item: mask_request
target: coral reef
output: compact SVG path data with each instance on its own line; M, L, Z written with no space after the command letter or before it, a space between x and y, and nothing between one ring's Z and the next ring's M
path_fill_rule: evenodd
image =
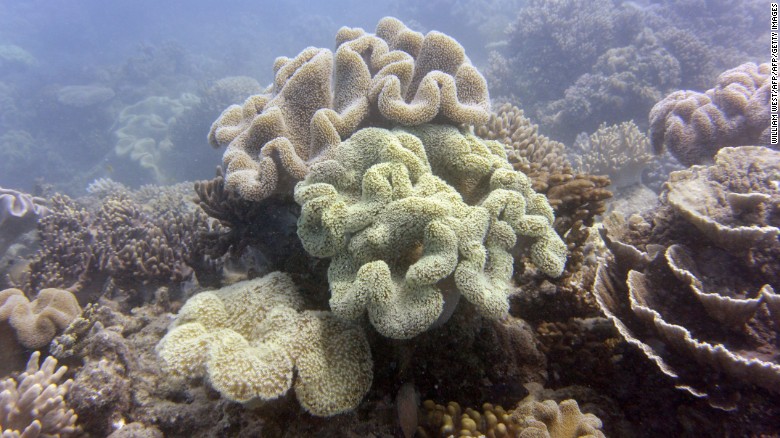
M295 200L303 206L297 232L306 250L316 257L333 257L327 274L331 289L330 307L337 316L354 321L366 313L379 332L391 338L410 338L448 319L461 294L485 317L498 318L507 312L508 282L512 274L513 250L518 240L529 247L529 256L539 271L551 276L561 275L566 259L566 247L552 228L553 214L545 196L534 193L526 176L510 169L501 143L486 141L447 125L424 125L417 127L390 131L378 128L365 128L340 144L332 159L316 164L307 178L296 186Z
M368 343L361 329L339 320L327 312L301 311L302 303L295 286L287 275L277 272L258 279L239 283L214 291L201 293L188 300L179 313L174 327L160 342L157 348L166 372L173 376L188 378L208 377L210 384L225 397L234 401L271 400L283 395L294 385L296 397L303 407L314 415L329 416L355 409L369 388L372 380L373 366Z
M602 123L613 124L632 119L644 121L650 108L666 93L679 86L681 77L679 63L660 43L652 31L646 29L635 38L631 45L609 49L600 56L589 72L576 79L564 92L562 98L546 103L540 110L539 119L548 130L568 143L579 133L583 131L592 132Z
M75 108L85 108L105 102L111 99L115 96L115 92L110 88L98 85L74 85L60 88L57 92L57 98L58 102L64 105Z
M761 59L765 51L756 43L768 37L755 23L762 6L759 0L748 0L737 9L721 0L702 6L701 2L689 1L655 2L651 4L605 0L587 3L572 0L540 1L527 1L520 9L514 21L506 30L506 41L493 46L485 73L491 86L491 95L522 101L525 111L557 140L570 144L580 132L594 132L600 123L614 124L633 119L645 130L645 115L660 98L676 89L704 89L719 71L750 60Z
M581 437L604 438L601 420L593 414L583 414L575 400L567 400L557 403L552 400L536 401L533 396L529 396L510 411L506 411L502 406L489 403L483 404L481 412L471 408L462 409L457 402L449 402L446 407L427 400L423 403L420 414L420 425L417 432L420 437L444 437L457 435L462 436L571 438Z
M507 30L510 70L518 83L514 87L521 102L535 102L560 98L567 87L579 77L588 72L599 56L607 50L632 40L640 25L639 14L630 8L616 7L611 0L602 0L586 3L568 0L549 1L533 0L525 4Z
M616 125L609 126L602 124L597 131L589 136L579 136L572 149L573 154L570 159L578 172L596 175L605 175L609 176L613 188L618 189L639 183L644 170L652 161L654 157L651 153L649 139L639 129L633 121L629 121Z
M33 257L27 283L18 286L28 291L48 287L64 287L79 290L95 280L100 281L109 275L113 281L129 286L147 284L180 283L190 277L194 270L200 280L214 275L215 266L207 255L210 236L219 233L218 224L213 223L186 198L193 195L191 189L184 195L175 186L161 191L159 187L143 188L134 193L124 190L119 186L113 194L90 205L82 205L63 195L55 195L51 201L51 214L39 220L40 248Z
M662 153L666 147L676 159L686 166L703 163L710 160L720 148L730 146L757 145L769 145L769 64L746 63L723 73L718 77L715 87L703 93L692 91L676 91L657 103L650 112L650 136L655 153Z
M553 141L538 132L538 126L525 116L523 110L509 103L505 103L492 112L487 123L476 125L474 129L475 134L483 139L499 141L505 145L508 159L515 169L528 175L534 183L534 190L540 191L540 185L535 182L533 177L539 173L562 173L571 167L566 157L566 149L562 143Z
M780 167L780 152L761 147L721 148L712 166L698 166L672 173L662 198L666 204L646 220L638 216L631 217L627 223L615 219L608 221L603 236L615 259L600 265L594 289L599 305L627 341L636 346L681 388L722 409L733 409L740 403L761 403L762 393L745 385L753 385L775 392L780 391L777 337L780 330L777 288L780 254L778 208L780 201L777 178Z
M47 357L39 367L40 351L32 353L26 369L17 379L9 378L0 382L0 429L3 437L48 437L65 438L78 435L82 432L76 423L77 417L64 400L73 384L73 380L61 381L68 367L57 367L57 360L53 357Z
M44 199L32 196L15 190L7 189L0 187L0 256L5 253L8 248L19 235L34 229L38 219L49 213L49 210Z
M151 96L124 108L117 117L116 123L118 127L114 132L117 138L115 149L116 154L121 157L128 156L142 167L150 170L158 183L167 181L165 172L161 167L165 155L170 153L174 147L170 137L170 129L177 117L181 117L186 111L199 104L200 100L196 95L186 93L175 99L163 96Z
M418 125L436 120L454 123L485 123L490 103L484 78L470 63L461 46L451 38L435 31L425 36L410 30L395 18L384 18L378 23L375 36L356 28L341 28L336 37L337 47L336 54L326 49L307 48L294 58L278 58L274 66L275 78L270 93L251 96L242 106L234 105L226 109L213 125L208 138L214 147L227 146L223 159L226 187L243 198L257 201L276 193L286 193L295 182L304 178L313 164L328 158L334 146L364 125Z
M81 308L75 296L69 291L58 289L44 289L39 292L34 300L30 301L20 289L7 289L0 291L0 324L8 323L13 329L20 344L29 349L35 350L47 346L58 332L64 330L81 312Z

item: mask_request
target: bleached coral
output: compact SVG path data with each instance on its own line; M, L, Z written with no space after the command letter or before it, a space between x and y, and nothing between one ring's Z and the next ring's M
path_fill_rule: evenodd
M634 122L630 121L617 125L607 126L603 123L597 131L589 136L579 136L573 148L577 153L572 155L571 160L578 172L596 175L608 175L615 188L625 187L640 182L643 170L655 159L650 152L650 141L639 129Z

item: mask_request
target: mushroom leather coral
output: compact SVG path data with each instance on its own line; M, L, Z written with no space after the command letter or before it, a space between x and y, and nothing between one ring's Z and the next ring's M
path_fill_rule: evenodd
M545 197L534 192L527 177L511 169L501 144L483 140L448 125L423 125L416 128L388 130L377 128L363 129L341 144L332 159L316 164L309 176L296 186L295 199L303 208L298 224L298 234L308 252L317 257L332 257L328 275L332 293L330 304L335 315L354 321L366 313L379 332L388 337L401 339L413 337L431 327L441 316L446 319L461 294L488 318L499 318L508 311L507 297L513 262L512 252L519 240L528 245L531 259L540 271L552 276L561 275L566 259L566 247L552 227L553 212Z
M209 134L209 141L214 147L227 146L223 159L227 187L245 199L258 201L278 192L284 192L306 176L311 165L328 157L334 147L362 126L417 125L437 120L454 124L487 122L490 104L485 78L470 64L462 46L453 39L438 32L431 32L424 36L409 29L397 19L387 17L378 22L376 34L369 34L358 28L343 28L336 34L337 48L335 54L328 49L307 48L294 58L279 57L274 64L275 80L268 93L251 96L243 104L228 107L214 123Z
M0 291L0 322L5 321L15 330L19 343L28 349L38 349L47 346L59 331L64 330L82 311L75 296L67 290L49 288L41 290L33 301L29 301L21 290L12 288Z
M282 396L294 385L296 396L302 406L314 415L327 416L354 410L370 387L373 375L373 364L368 343L361 329L337 318L328 312L301 311L302 301L291 279L286 274L275 272L259 279L241 282L218 290L199 293L188 300L179 313L175 325L156 347L166 371L175 377L190 378L207 377L212 386L228 399L244 403L253 399L270 400Z

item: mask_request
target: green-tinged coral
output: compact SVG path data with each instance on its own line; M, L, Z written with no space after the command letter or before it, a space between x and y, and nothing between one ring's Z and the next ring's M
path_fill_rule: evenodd
M207 377L212 386L229 400L245 402L255 399L270 400L282 396L294 385L296 396L302 406L314 415L328 416L354 409L368 390L372 380L372 363L369 346L361 329L337 318L328 312L303 311L301 298L288 275L276 272L259 279L238 283L218 290L203 292L194 296L182 307L174 326L158 345L157 350L164 364L164 370L175 377L192 378Z
M208 139L214 147L226 146L223 161L226 186L246 200L258 201L291 188L294 183L304 178L313 164L326 158L340 141L364 126L417 125L437 120L452 123L484 123L487 119L490 104L485 80L468 59L462 46L449 36L433 31L424 36L409 29L397 19L386 17L379 21L375 35L358 28L341 28L336 36L337 51L308 47L294 58L280 57L275 61L275 79L268 93L250 96L242 106L232 105L213 123Z
M446 297L454 304L461 293L483 315L496 319L507 312L507 293L513 266L512 251L519 239L530 245L530 257L540 271L552 276L561 275L566 259L566 247L552 228L553 213L545 197L534 192L527 177L512 170L501 145L445 125L424 125L414 128L388 130L377 128L367 128L357 132L334 151L333 158L315 165L307 178L296 186L295 199L302 207L297 231L307 251L317 257L333 257L328 273L332 293L330 304L335 315L350 320L357 319L367 312L372 323L383 335L394 338L410 338L430 328L442 315Z

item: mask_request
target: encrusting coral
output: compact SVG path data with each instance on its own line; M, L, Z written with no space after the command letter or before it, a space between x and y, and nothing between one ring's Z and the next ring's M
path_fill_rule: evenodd
M604 238L615 259L600 265L594 289L598 304L628 342L636 346L682 389L707 400L714 407L733 410L741 399L754 400L761 392L745 384L752 384L776 393L780 391L780 368L777 340L780 329L779 267L780 254L778 208L780 201L778 178L780 174L780 153L765 147L721 148L712 166L698 166L672 173L663 193L665 205L646 220L634 215L626 223L613 219L605 222Z
M490 104L485 79L470 63L462 46L453 39L438 32L431 32L424 36L409 29L397 19L387 17L379 21L375 34L369 34L358 28L341 28L336 36L337 48L335 54L328 49L307 48L294 58L279 57L274 64L275 78L270 93L250 96L242 106L234 105L226 109L212 127L208 140L215 147L226 146L223 162L227 187L245 199L259 201L274 193L285 192L306 176L312 164L328 158L334 147L362 126L417 125L434 121L474 124L487 122Z
M692 91L676 91L657 103L650 112L650 136L655 153L660 153L666 148L684 165L689 166L710 160L720 148L730 146L769 145L769 64L746 63L725 72L719 76L715 87L703 93Z
M199 293L190 299L179 312L175 325L158 345L157 350L164 363L164 370L175 377L186 378L207 377L211 385L225 397L235 401L270 400L283 396L292 386L301 405L313 415L329 416L354 409L369 389L373 376L373 364L368 343L361 329L337 318L328 312L301 311L302 301L292 280L285 274L277 272L258 279L241 282L218 290Z
M414 128L389 130L366 127L337 147L332 159L316 164L307 178L296 186L295 199L303 207L298 226L298 234L307 252L318 257L333 257L327 274L331 290L330 307L337 316L350 320L358 319L367 312L370 320L380 333L391 338L410 338L449 318L461 294L484 316L497 319L508 312L507 295L513 268L513 250L518 241L530 247L528 254L538 270L550 276L560 276L566 260L566 247L552 227L553 213L545 197L534 192L527 177L511 169L501 143L482 140L455 127L443 125L424 125Z
M17 379L9 378L0 382L0 430L4 438L29 438L40 437L64 438L80 435L80 428L76 425L77 418L72 409L68 409L65 398L73 383L71 379L61 383L61 380L68 368L64 366L57 368L57 360L49 355L39 367L40 351L32 352L26 369Z

